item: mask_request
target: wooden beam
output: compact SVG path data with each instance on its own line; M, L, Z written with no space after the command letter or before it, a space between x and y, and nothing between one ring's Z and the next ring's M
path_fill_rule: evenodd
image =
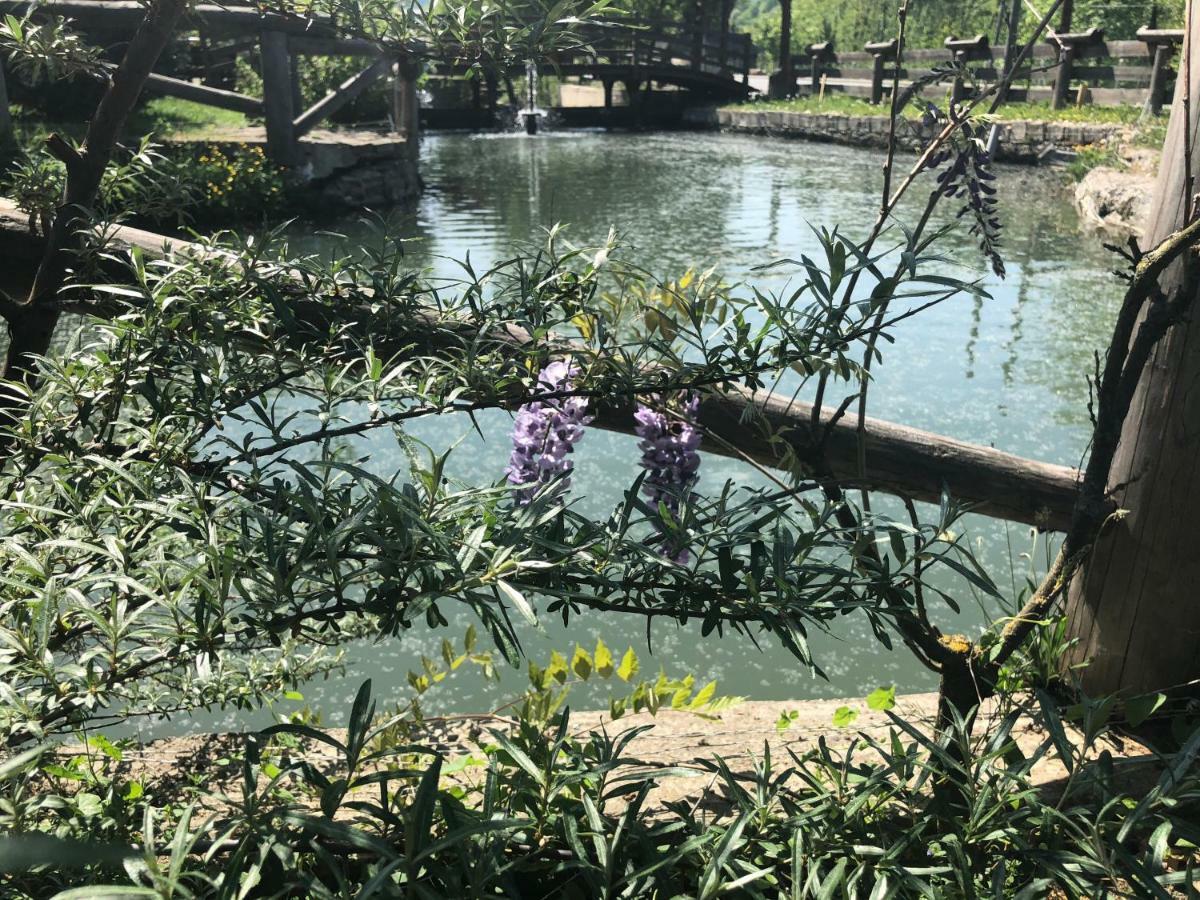
M396 50L379 42L359 38L317 37L307 36L292 36L289 41L291 52L296 55L329 56L363 56L374 57L384 54L396 55Z
M225 6L201 2L190 7L185 21L243 33L251 33L266 29L286 34L321 36L336 36L336 30L329 20L260 12L254 7ZM140 0L43 0L32 7L35 13L47 13L66 17L85 27L114 28L134 28L145 16L145 4ZM0 13L23 15L30 11L31 5L27 0L0 0Z
M146 82L145 88L160 94L186 99L209 106L243 113L249 115L263 115L264 105L262 100L236 92L193 83L185 80L151 73Z
M295 137L299 137L307 133L321 121L339 110L356 98L368 87L391 68L393 61L390 57L381 56L365 69L347 79L310 108L293 120L292 126Z
M826 445L836 475L845 482L936 503L944 489L982 515L1025 523L1049 530L1062 530L1068 522L1075 502L1078 472L1072 468L1029 460L991 448L876 419L866 420L866 476L860 479L857 472L857 421L852 416L834 425ZM765 466L778 466L779 449L766 438L769 431L801 452L811 441L811 407L776 394L737 391L704 397L699 419L706 432L705 450L734 458L747 457ZM14 271L23 263L40 259L40 240L28 230L28 218L9 201L0 199L0 253ZM137 247L151 257L210 252L190 242L120 225L112 230L110 248ZM633 433L631 410L624 403L609 403L595 408L595 427L625 433ZM751 424L756 418L767 427L764 432ZM513 335L514 344L525 338Z

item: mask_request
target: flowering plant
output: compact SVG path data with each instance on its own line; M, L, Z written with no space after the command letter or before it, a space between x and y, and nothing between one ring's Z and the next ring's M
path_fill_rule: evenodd
M515 493L519 504L528 504L540 490L553 482L557 482L556 492L565 490L574 464L569 457L575 444L583 437L584 426L592 420L587 414L587 401L579 396L534 401L521 407L517 414L512 435L513 449L506 472L509 483L519 487ZM545 366L539 375L537 385L540 392L554 394L570 391L579 368L565 362L555 361Z

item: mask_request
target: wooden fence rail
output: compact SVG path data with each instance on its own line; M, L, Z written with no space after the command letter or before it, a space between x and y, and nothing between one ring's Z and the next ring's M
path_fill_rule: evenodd
M1058 109L1070 101L1103 105L1140 104L1159 114L1177 75L1171 65L1184 36L1182 31L1143 28L1134 40L1107 40L1100 29L1054 36L1049 42L1034 46L1015 76L1008 100L1046 100ZM902 88L917 82L932 84L949 83L954 96L960 99L999 80L1007 68L1004 48L992 48L984 35L965 39L949 38L941 48L905 48L898 68L895 41L867 44L862 51L836 51L829 42L810 45L803 55L793 56L793 71L809 73L806 85L791 85L791 93L814 93L823 89L867 98L877 104L888 95L898 74Z

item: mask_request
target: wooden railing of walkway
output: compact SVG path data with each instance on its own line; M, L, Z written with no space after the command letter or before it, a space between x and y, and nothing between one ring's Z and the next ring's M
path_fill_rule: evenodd
M631 86L652 82L666 83L699 92L729 96L744 96L748 91L749 73L755 62L756 53L751 36L743 33L707 31L689 24L640 19L630 19L603 25L585 26L579 30L580 40L574 48L553 52L538 62L545 73L566 76L589 76L604 83L610 98L612 83L619 81ZM471 66L472 61L464 59L450 47L437 62L434 71L444 75L464 74ZM523 71L524 60L516 60L504 67L512 71Z
M1057 109L1071 102L1103 105L1144 104L1156 115L1170 95L1176 73L1170 65L1182 42L1183 31L1141 28L1136 40L1106 40L1102 30L1094 28L1084 32L1054 35L1048 42L1036 45L1015 75L1007 100L1048 100ZM799 79L789 93L817 93L823 89L865 97L878 104L889 94L897 73L895 40L867 44L862 51L840 52L827 43L809 45L805 54L793 57L793 69ZM902 88L917 82L950 83L956 95L965 97L977 86L991 86L1009 70L1004 48L992 48L984 35L966 39L948 38L942 48L904 48L898 73Z

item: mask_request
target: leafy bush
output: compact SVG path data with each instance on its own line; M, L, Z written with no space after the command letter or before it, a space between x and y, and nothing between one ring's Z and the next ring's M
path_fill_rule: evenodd
M228 148L213 145L195 155L181 148L161 148L146 139L137 148L127 149L105 173L96 212L100 217L129 219L144 224L173 227L211 223L250 222L280 214L286 207L283 172L266 159L261 147L244 145ZM15 200L19 208L32 216L44 228L62 195L66 167L41 148L13 163L0 185L0 190Z

